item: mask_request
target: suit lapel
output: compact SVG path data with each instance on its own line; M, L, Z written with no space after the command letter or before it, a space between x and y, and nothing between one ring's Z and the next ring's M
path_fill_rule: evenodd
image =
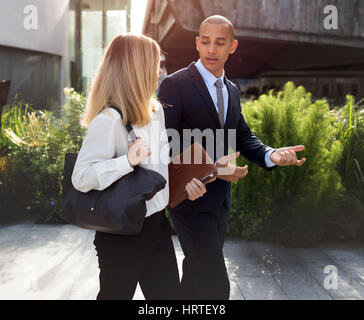
M212 117L215 123L218 128L221 128L220 122L216 110L215 106L209 92L203 79L193 61L188 68L191 77L194 84L202 96L205 101L210 114Z

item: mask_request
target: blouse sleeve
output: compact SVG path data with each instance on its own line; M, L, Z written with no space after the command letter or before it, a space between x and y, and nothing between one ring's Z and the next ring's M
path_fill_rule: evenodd
M72 176L72 183L75 188L82 192L87 192L91 190L103 190L122 177L134 170L130 165L126 154L119 157L114 158L116 151L116 135L121 134L119 129L117 132L117 126L120 126L120 122L105 116L101 116L95 118L91 123L82 144L75 166Z

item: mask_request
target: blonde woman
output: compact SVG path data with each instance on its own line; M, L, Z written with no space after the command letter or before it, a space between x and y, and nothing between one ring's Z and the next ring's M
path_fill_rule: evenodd
M93 189L102 190L133 170L138 165L157 171L167 180L166 187L160 191L150 200L146 202L147 211L142 230L139 234L130 236L109 234L96 231L94 243L97 252L100 272L99 276L100 290L96 299L132 299L138 282L146 299L177 299L179 295L179 279L176 258L171 237L171 227L165 216L165 211L169 198L168 172L169 152L167 134L165 128L164 111L162 107L153 97L160 73L160 48L154 40L146 36L128 34L116 37L106 51L91 88L83 121L88 130L77 159L72 177L73 187L82 192L87 192ZM202 196L207 191L201 182L194 179L186 187L190 200L194 200ZM129 121L139 139L130 143L125 125ZM108 106L115 105L122 111L123 120L117 111Z

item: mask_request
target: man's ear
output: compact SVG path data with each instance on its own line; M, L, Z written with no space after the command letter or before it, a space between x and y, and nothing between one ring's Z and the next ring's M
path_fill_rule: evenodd
M199 53L199 36L196 36L196 49Z
M236 39L234 39L231 51L230 50L230 54L233 54L236 50L238 46L238 40Z

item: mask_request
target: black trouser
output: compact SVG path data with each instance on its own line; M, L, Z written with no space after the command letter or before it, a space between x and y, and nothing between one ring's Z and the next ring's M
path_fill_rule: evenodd
M96 232L94 242L98 257L100 272L99 276L100 284L100 290L97 296L97 300L112 299L132 300L138 281L146 299L162 300L179 298L179 279L177 263L171 235L171 228L163 210L146 218L141 232L136 235L116 235L99 232Z
M230 292L230 285L223 255L223 246L229 217L226 202L221 207L211 212L182 212L171 209L171 217L185 256L183 263L183 274L181 284L181 293L182 299L201 299L205 300L210 299L228 300Z

